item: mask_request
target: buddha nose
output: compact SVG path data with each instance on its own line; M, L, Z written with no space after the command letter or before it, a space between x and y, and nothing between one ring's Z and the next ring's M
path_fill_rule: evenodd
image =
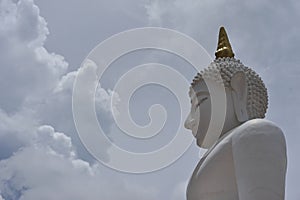
M185 121L184 126L186 129L192 129L193 124L192 126L192 124L194 120L191 118L190 113Z

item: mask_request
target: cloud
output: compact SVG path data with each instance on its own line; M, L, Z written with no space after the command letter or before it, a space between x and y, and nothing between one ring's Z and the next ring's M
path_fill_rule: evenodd
M46 25L46 21L39 15L39 10L37 6L33 4L33 0L22 1L18 1L15 3L9 0L3 0L0 5L1 7L1 22L2 26L0 27L1 31L1 35L11 34L9 39L11 43L13 41L22 43L29 44L29 46L42 46L45 40L48 33L49 33L48 29Z
M17 1L3 0L0 3L0 66L0 91L1 95L0 104L0 143L1 147L0 160L0 199L31 199L111 199L141 199L148 200L157 198L154 190L129 183L119 178L114 178L102 173L101 167L96 164L92 164L81 159L80 146L80 141L76 139L71 109L71 99L73 83L78 72L76 71L67 73L68 64L61 55L49 52L44 46L45 41L49 33L46 21L39 15L39 9L32 0L21 0ZM96 95L97 111L104 119L110 111L110 105L108 106L112 92L98 87ZM107 127L111 126L108 119Z
M38 116L38 111L49 97L68 67L68 63L64 60L62 56L48 52L43 45L48 33L46 22L39 14L39 8L30 0L12 1L6 0L0 1L0 31L0 61L1 68L0 77L0 91L1 95L0 104L0 131L1 143L5 141L4 153L0 158L6 158L23 145L27 145L31 142L34 130L39 126L42 116ZM45 113L48 115L52 113Z
M37 137L35 143L39 144L43 147L47 146L52 149L52 150L58 154L63 155L66 157L74 157L75 153L72 148L73 148L72 145L71 138L67 137L64 133L55 132L53 127L52 127L48 125L42 125L44 126L40 126L37 130Z
M74 139L73 143L77 148L79 154L82 158L88 154L80 142L74 127L71 106L72 89L74 80L77 74L77 71L67 73L68 64L61 55L48 52L44 45L46 38L49 33L45 19L41 17L39 9L32 0L26 0L14 1L4 0L0 2L0 31L0 58L1 62L0 85L0 94L6 94L1 96L0 103L1 114L3 129L0 134L2 141L12 139L12 134L8 135L8 132L13 132L14 129L22 129L21 126L27 126L27 131L19 130L15 131L19 137L23 137L14 148L10 147L10 152L5 153L4 157L8 156L15 148L19 147L28 132L33 131L28 129L39 124L50 124L62 132L66 133ZM107 103L111 92L98 87L97 109L100 117L105 121L106 129L109 129L111 118L109 111L110 107Z
M18 199L22 200L45 199L96 199L146 199L155 199L155 193L138 187L139 186L129 185L124 181L110 179L111 183L106 183L109 177L105 177L101 172L98 165L91 165L86 162L76 158L75 154L72 150L71 139L63 134L54 131L53 127L47 126L42 126L37 129L36 139L34 143L21 149L8 159L0 161L0 190L4 199Z
M33 127L37 126L37 122L32 116L32 112L29 110L24 110L21 112L12 114L8 114L0 108L0 144L1 148L0 155L0 160L4 159L9 157L22 146L27 145L32 141L33 137L32 133Z
M80 70L86 75L86 81L81 92L84 92L87 88L87 84L91 78L91 77L95 76L95 66L84 67L76 71L72 71L62 76L52 91L44 98L43 103L33 107L39 119L40 124L49 124L54 127L61 132L66 134L72 138L72 142L75 147L77 154L80 158L90 162L95 162L94 158L89 154L83 145L77 133L73 119L72 106L72 101L73 85L77 75ZM102 127L106 133L110 132L111 127L113 120L112 116L110 100L112 96L113 92L109 90L108 91L104 89L98 84L95 95L95 103L96 111L97 115ZM80 109L85 110L87 106L81 106ZM81 97L86 99L86 95L79 95ZM94 95L92 90L90 95ZM117 112L113 105L112 109L113 108Z
M39 16L39 8L33 4L33 1L27 0L22 0L15 3L8 0L4 0L0 2L0 25L0 44L1 42L0 51L1 68L0 79L0 93L3 94L0 103L0 107L8 113L16 112L21 109L23 104L34 104L41 103L41 96L46 97L55 86L59 80L60 76L66 71L68 65L64 60L62 56L53 53L49 53L43 46L45 40L48 33L45 20Z

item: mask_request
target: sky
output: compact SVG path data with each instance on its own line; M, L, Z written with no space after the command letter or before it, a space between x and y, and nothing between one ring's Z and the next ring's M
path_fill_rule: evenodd
M0 199L10 200L61 199L75 199L143 200L164 199L181 200L185 199L185 191L188 180L203 151L198 148L194 142L181 158L168 167L151 173L133 174L116 171L96 161L89 153L81 142L75 127L72 111L72 98L73 84L82 62L94 47L114 34L131 29L151 26L174 29L190 36L203 46L212 58L216 48L219 26L225 26L236 57L259 73L268 88L269 98L269 106L266 118L276 123L283 131L287 140L288 167L286 183L286 200L300 200L299 184L300 174L299 143L300 116L298 87L300 80L300 59L298 55L300 43L298 26L300 5L299 1L261 0L248 1L228 0L202 1L192 0L167 0L163 1L153 0L128 1L118 0L107 1L51 0L0 0L0 181ZM149 121L147 111L151 105L158 103L164 106L168 114L165 126L157 137L141 141L125 137L115 124L110 104L114 86L121 76L134 66L151 62L159 62L172 66L191 81L196 73L185 61L169 53L151 50L145 50L131 53L122 57L112 64L105 73L96 90L96 113L99 121L108 136L118 145L129 150L145 152L162 146L172 138L180 122L178 103L171 92L164 88L153 85L147 85L134 93L130 108L134 120L139 124L146 125ZM103 157L109 158L108 152L103 152ZM142 76L151 75L146 73Z

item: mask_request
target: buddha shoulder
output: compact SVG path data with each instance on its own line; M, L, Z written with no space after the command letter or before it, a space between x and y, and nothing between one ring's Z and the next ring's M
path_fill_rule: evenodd
M274 123L268 120L264 119L253 119L244 123L235 129L233 134L232 135L232 141L233 143L247 140L252 141L259 141L259 143L264 142L268 143L268 139L269 141L273 141L275 140L285 145L285 138L283 133L281 129Z

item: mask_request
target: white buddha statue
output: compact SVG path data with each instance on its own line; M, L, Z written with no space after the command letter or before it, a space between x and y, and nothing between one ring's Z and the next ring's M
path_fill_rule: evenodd
M218 48L215 54L216 58L204 72L198 73L191 85L189 94L191 99L191 111L185 122L185 127L191 130L197 141L198 146L204 148L208 148L207 152L203 156L196 167L189 182L187 189L187 200L283 200L285 195L285 181L287 160L286 155L286 145L284 136L281 130L273 123L264 119L267 108L268 100L267 91L263 82L259 76L251 69L243 65L240 61L235 59L227 36L224 27L220 28ZM225 89L227 104L225 120L223 128L218 138L213 145L204 143L208 134L216 134L207 131L211 118L211 100L209 91L206 83L204 79L223 85ZM215 75L219 71L219 76ZM215 90L219 90L216 86Z

